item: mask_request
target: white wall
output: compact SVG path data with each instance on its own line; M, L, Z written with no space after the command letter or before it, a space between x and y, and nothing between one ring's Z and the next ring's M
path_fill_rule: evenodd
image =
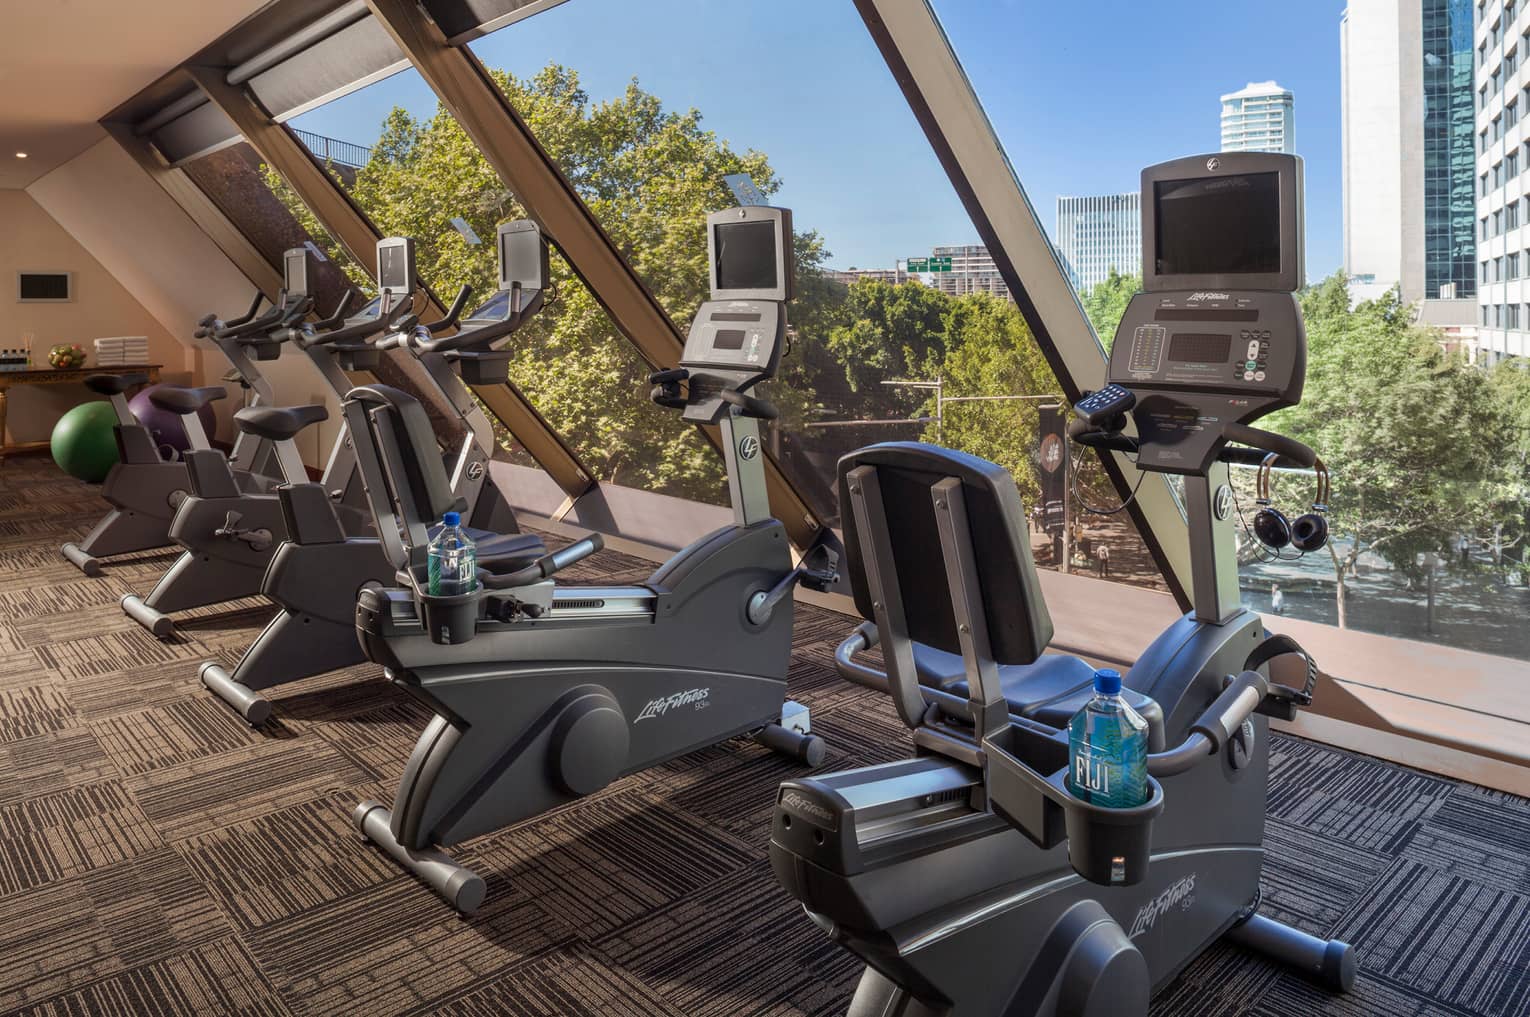
M156 318L89 252L23 190L0 190L0 270L0 346L19 346L30 335L34 366L47 367L46 353L51 346L67 342L78 343L90 351L93 338L140 334L148 337L151 362L163 364L166 380L189 380L183 350ZM93 397L82 385L17 387L9 391L8 432L15 441L46 440L58 416L77 403ZM61 303L22 303L17 294L18 271L67 271L73 274L72 300Z
M196 374L198 384L214 385L229 368L215 346L192 338L195 322L211 310L227 316L244 313L255 287L147 173L110 137L31 184L26 192L105 267L187 351L186 368ZM330 420L304 432L298 443L309 466L322 466L340 425L339 402L305 356L295 349L286 348L279 360L260 364L280 404L323 402L330 409ZM230 385L230 398L219 403L219 436L230 441L234 433L228 416L240 397L238 385Z

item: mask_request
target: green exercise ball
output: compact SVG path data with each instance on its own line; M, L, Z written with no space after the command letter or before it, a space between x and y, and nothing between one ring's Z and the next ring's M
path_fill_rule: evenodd
M116 417L111 403L104 401L93 401L76 406L62 416L52 431L50 446L53 459L63 469L76 478L89 483L100 483L119 458L114 431Z

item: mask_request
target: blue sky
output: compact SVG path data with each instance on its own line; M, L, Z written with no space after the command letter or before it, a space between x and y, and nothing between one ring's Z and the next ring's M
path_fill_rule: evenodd
M835 266L890 267L895 258L922 255L933 245L977 241L974 230L849 0L780 0L773 2L572 0L473 44L483 62L525 77L553 60L574 68L595 100L618 94L632 77L672 108L699 108L707 126L736 148L766 152L785 184L775 202L793 208L795 223L823 234ZM1308 273L1318 280L1341 262L1339 0L1111 0L1066 4L1028 0L936 0L935 7L1044 226L1052 230L1057 196L1135 190L1142 166L1218 148L1219 95L1273 77L1295 93L1297 151L1306 160ZM297 118L294 126L369 145L394 104L428 117L436 99L412 69Z

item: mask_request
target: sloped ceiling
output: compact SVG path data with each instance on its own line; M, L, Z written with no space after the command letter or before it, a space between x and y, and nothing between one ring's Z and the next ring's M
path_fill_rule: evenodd
M20 0L5 3L0 25L0 188L21 188L85 150L104 135L96 121L266 4L267 0ZM16 158L16 152L27 152L27 159Z

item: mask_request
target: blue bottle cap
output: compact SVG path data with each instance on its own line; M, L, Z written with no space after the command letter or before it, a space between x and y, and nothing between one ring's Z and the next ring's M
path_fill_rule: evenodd
M1095 691L1100 694L1109 695L1116 695L1120 693L1122 686L1122 678L1119 672L1113 669L1102 668L1095 671L1094 682Z
M443 524L448 527L458 526L460 523L460 513L453 511L447 511L443 517Z

